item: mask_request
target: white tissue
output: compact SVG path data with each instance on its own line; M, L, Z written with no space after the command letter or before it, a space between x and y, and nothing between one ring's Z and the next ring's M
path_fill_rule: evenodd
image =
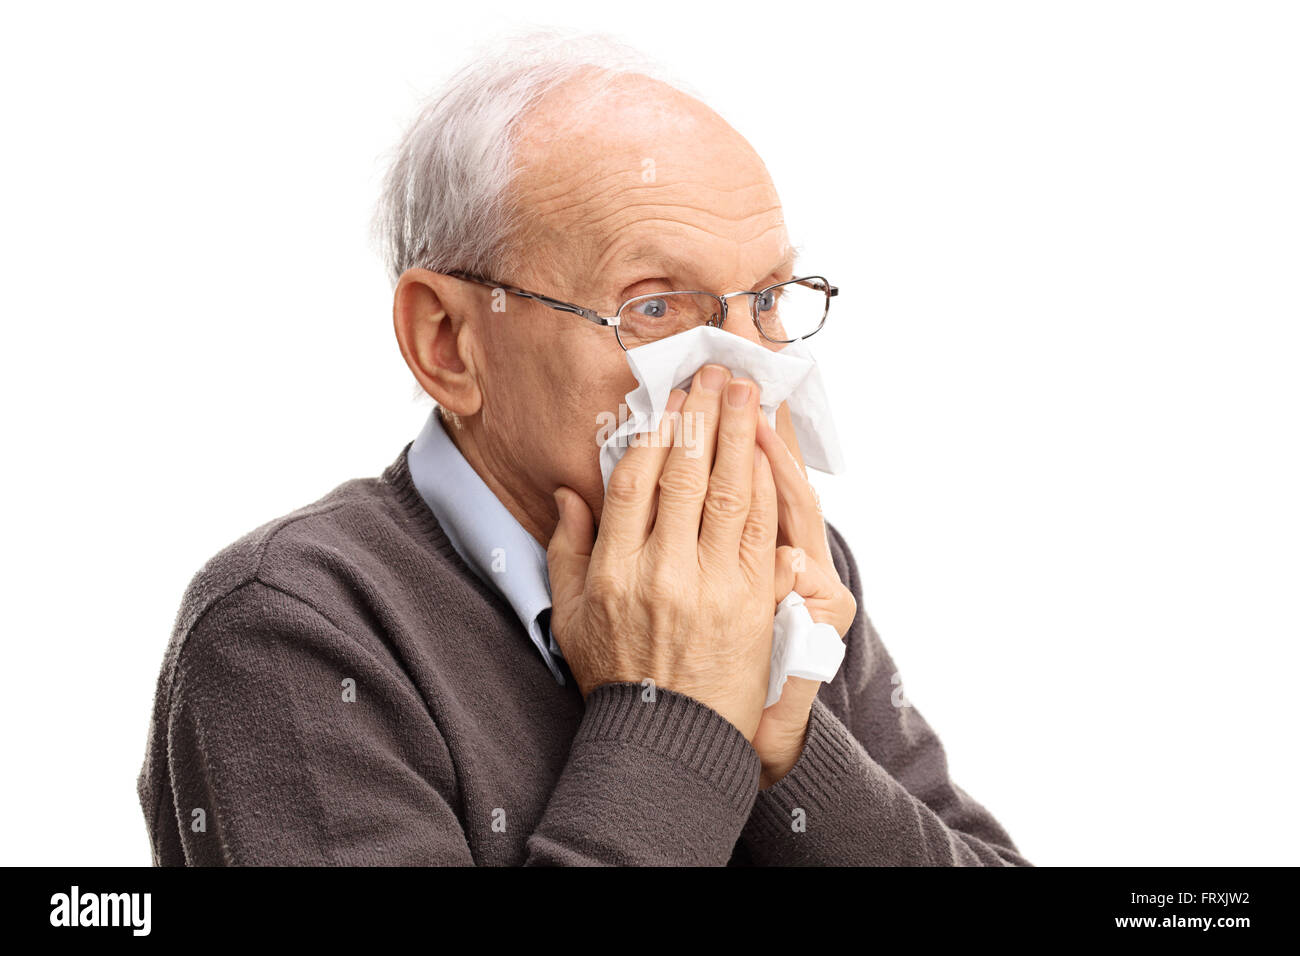
M760 387L759 406L773 427L777 406L786 401L805 465L830 474L840 473L844 467L837 434L819 370L807 346L798 340L777 351L769 350L736 334L706 325L627 351L627 360L639 384L623 398L628 416L600 447L599 458L605 487L616 464L627 451L629 436L656 431L673 388L687 388L700 367L713 363L727 366L734 376L750 378Z
M604 486L629 446L628 437L657 430L673 388L687 388L698 369L713 362L729 368L734 376L749 378L760 387L759 404L770 425L775 426L776 407L786 402L805 465L833 475L843 471L844 465L828 399L815 361L803 341L794 342L775 352L733 333L712 327L704 326L629 350L626 357L639 385L624 397L628 415L600 447L599 456ZM814 623L801 597L792 591L778 606L774 621L767 707L778 701L788 675L829 682L834 677L842 660L845 645L831 625Z
M770 707L779 700L787 677L797 677L826 682L830 681L837 672L845 654L845 643L832 625L813 621L803 598L795 592L791 592L778 606L774 622L772 651L767 698L764 707Z

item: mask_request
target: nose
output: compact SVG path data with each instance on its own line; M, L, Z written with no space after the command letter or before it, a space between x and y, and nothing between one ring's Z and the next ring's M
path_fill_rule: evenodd
M769 341L761 335L753 317L754 294L740 292L723 296L723 309L716 326L750 341L773 350L777 350L781 347Z

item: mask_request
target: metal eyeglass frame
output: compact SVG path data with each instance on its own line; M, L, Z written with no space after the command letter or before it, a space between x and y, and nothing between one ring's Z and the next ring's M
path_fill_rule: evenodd
M628 351L619 332L621 312L632 303L672 295L701 295L710 297L719 302L720 308L716 323L711 319L704 325L723 326L728 316L727 299L738 296L756 297L750 303L751 318L761 337L776 344L787 344L810 337L823 328L829 312L831 298L838 295L838 288L820 276L802 276L780 282L756 291L745 291L717 294L694 290L649 293L633 297L623 302L612 316L601 316L598 311L503 283L493 281L462 271L451 271L446 274L452 277L533 300L553 309L579 316L597 325L614 327L616 339L623 350ZM782 286L796 283L803 284L817 291L825 291L826 305L820 322L811 332L793 339L773 339L763 330L756 306L757 297Z

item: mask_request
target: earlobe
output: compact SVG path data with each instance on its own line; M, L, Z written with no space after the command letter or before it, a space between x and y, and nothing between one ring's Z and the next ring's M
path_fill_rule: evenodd
M443 407L460 415L470 415L477 412L481 399L469 349L473 326L465 318L474 305L468 297L459 298L454 279L422 269L411 269L402 275L394 292L393 311L394 330L403 357L420 386Z

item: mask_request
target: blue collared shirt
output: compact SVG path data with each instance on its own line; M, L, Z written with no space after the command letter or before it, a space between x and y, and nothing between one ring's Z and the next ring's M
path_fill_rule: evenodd
M437 519L457 553L487 584L507 599L557 682L566 683L558 663L563 657L547 622L538 619L552 606L546 550L522 526L474 470L445 431L436 407L408 451L407 462L414 486Z

